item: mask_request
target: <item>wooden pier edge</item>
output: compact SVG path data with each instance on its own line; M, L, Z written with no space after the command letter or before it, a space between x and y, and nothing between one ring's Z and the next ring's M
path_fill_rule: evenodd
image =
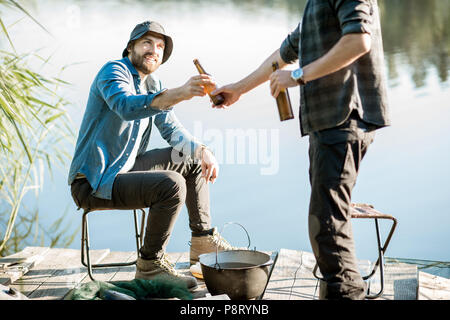
M72 289L90 281L86 268L81 264L80 250L70 249L39 247L28 247L21 251L8 257L0 258L0 284L16 289L29 299L36 300L54 300L69 299ZM262 300L313 300L318 299L318 281L312 274L312 270L315 264L314 256L310 252L286 249L281 249L277 251L265 252L273 256L278 252L278 258ZM380 300L450 300L450 279L435 276L418 270L416 265L399 263L391 264L385 264L385 291ZM98 281L121 281L134 279L135 266L108 268L94 270L94 275ZM93 263L103 262L132 261L136 258L136 252L112 252L108 249L91 251ZM189 274L189 253L167 253L180 272ZM203 299L209 294L203 281L199 281L199 286L194 293L194 299ZM379 286L379 277L376 273L371 283L371 290L376 291ZM363 272L371 266L371 261L360 261L360 268Z

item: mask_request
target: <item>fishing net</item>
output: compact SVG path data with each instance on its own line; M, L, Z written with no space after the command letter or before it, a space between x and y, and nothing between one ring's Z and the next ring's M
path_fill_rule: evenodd
M139 279L135 279L131 281L117 281L109 282L95 281L84 284L77 288L73 289L70 299L73 300L140 300L177 298L183 300L192 300L193 296L187 288L185 284L181 282L164 279L145 280Z

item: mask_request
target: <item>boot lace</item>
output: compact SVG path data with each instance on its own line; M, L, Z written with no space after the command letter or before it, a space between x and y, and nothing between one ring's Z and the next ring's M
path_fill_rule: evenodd
M155 261L155 265L156 264L162 269L168 273L173 275L176 276L180 276L181 274L175 270L175 264L174 264L170 261L168 256L165 253L162 258Z
M234 247L225 239L217 232L212 236L212 239L211 239L215 246L216 245L219 249L226 250L232 250L237 249Z

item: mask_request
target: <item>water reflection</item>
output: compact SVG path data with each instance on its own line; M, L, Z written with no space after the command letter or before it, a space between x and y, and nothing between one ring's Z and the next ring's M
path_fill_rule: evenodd
M409 75L417 89L426 86L427 78L431 72L436 72L439 80L444 86L448 84L450 64L449 60L450 48L450 0L395 0L378 0L381 13L381 21L388 74L391 86L397 86L399 81L399 66L409 65ZM196 10L211 8L210 15L221 14L219 7L223 7L224 13L231 6L243 13L252 16L264 15L273 16L280 12L288 18L288 22L279 22L288 24L293 28L300 19L307 0L252 0L248 1L230 0L186 0L182 1L172 0L154 0L150 1L134 0L118 0L116 1L102 1L102 5L106 8L125 6L130 7L139 6L144 8L151 6L154 12L167 11L171 7L182 16L187 15ZM36 12L39 7L39 1L26 1L27 7ZM86 6L83 0L70 1L70 4L77 4L78 8Z
M394 80L398 78L398 65L406 63L411 67L411 78L417 88L425 86L427 77L431 69L435 69L441 83L448 82L450 43L450 0L430 0L426 1L418 0L381 0L380 5L385 51L390 79Z
M449 62L450 46L450 0L378 0L380 8L382 31L384 39L384 45L389 78L393 86L398 84L399 73L398 69L400 64L408 64L411 69L410 73L411 79L417 88L425 87L427 77L431 71L436 71L441 83L447 83L450 66ZM220 3L227 4L231 3L236 7L245 12L257 15L259 11L274 11L278 10L285 11L290 21L299 21L307 0L278 0L274 1L262 0L241 1L237 0L217 0L213 1L197 0L189 0L191 8ZM151 2L155 3L180 2L175 0L171 1L160 0ZM130 1L140 3L151 3L148 1ZM216 11L210 14L219 14ZM125 2L129 4L130 0Z

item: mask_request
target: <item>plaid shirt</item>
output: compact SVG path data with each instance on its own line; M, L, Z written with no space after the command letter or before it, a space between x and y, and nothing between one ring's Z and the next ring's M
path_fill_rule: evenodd
M390 125L388 114L386 81L384 73L384 56L378 7L377 0L309 0L306 5L302 21L298 26L283 42L280 49L282 59L288 63L292 63L298 59L301 68L326 54L344 35L352 33L367 33L371 35L372 42L371 51L347 67L339 71L308 83L300 88L300 124L302 136L313 132L338 126L346 121L352 110L356 109L364 121L378 128Z

